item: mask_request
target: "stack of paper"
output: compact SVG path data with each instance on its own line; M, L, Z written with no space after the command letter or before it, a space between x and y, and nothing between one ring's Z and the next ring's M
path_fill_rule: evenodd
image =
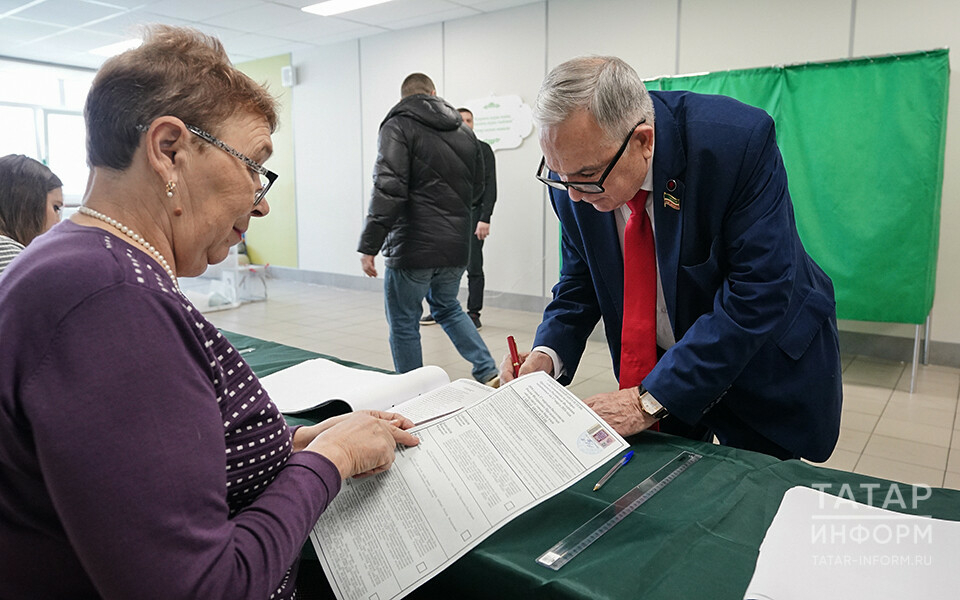
M872 501L870 506L804 487L796 487L788 490L760 548L758 564L744 597L751 600L826 600L935 598L954 599L960 596L960 523L898 513L882 507L923 509L923 500L930 496L928 487L891 482L884 484L868 484ZM828 490L844 496L843 488ZM845 492L852 497L852 487Z

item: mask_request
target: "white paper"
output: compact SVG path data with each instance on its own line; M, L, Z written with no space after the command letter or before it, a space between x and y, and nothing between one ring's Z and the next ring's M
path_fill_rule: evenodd
M425 366L403 374L390 374L348 367L323 358L315 358L264 377L260 380L281 413L291 414L306 411L328 400L339 399L346 401L355 410L364 409L389 410L394 406L449 383L449 375L439 366Z
M904 514L880 508L885 505L898 507L915 505L922 511L924 497L929 497L929 488L893 482L869 483L871 506L805 487L794 487L787 491L760 548L758 563L744 597L751 600L857 600L921 598L926 599L956 599L960 593L960 523ZM833 493L844 495L843 487L834 486Z
M516 516L573 484L629 445L576 397L543 372L518 378L455 414L411 430L422 440L418 446L400 449L391 469L372 478L345 481L342 489L315 526L311 538L332 589L340 600L398 599L415 589Z
M495 391L494 388L466 379L460 379L395 406L391 410L408 418L416 424L421 424L431 420L451 414L466 406L482 399Z

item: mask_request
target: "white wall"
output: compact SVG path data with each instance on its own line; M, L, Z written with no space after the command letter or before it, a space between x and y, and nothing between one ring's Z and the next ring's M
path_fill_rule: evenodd
M619 56L633 66L642 78L676 74L677 27L678 5L677 0L639 2L631 0L611 0L591 2L589 11L584 10L587 3L580 0L555 0L547 3L549 19L547 54L549 69L572 58L586 54L594 54Z
M533 177L541 156L534 132L516 149L496 151L498 183L498 199L491 224L491 234L484 246L485 273L488 303L498 290L534 296L548 294L559 270L559 229L541 183ZM475 17L448 22L445 27L444 97L457 107L466 101L490 95L518 95L531 105L545 74L543 51L545 44L545 4L539 3Z
M294 89L301 268L343 275L360 275L356 244L369 196L379 122L399 97L399 84L408 73L421 70L434 78L439 94L455 105L484 94L518 94L530 105L546 71L564 60L582 54L616 54L631 63L642 77L649 77L913 51L948 46L960 47L960 4L952 0L915 0L907 4L893 0L552 0L408 30L387 33L335 46L313 55L293 55L303 83ZM535 132L517 149L497 152L499 199L492 222L492 234L484 248L488 297L503 293L538 297L556 281L558 248L557 223L532 175L540 156ZM960 344L960 280L955 265L960 257L960 236L950 234L960 229L960 179L954 171L960 151L960 95L953 81L948 126L937 292L933 312L933 341ZM913 337L912 325L843 322L845 330ZM896 167L896 148L878 150L878 157Z
M849 1L827 0L762 0L747 1L683 0L680 21L679 73L687 73L767 66L800 62L829 60L847 57L849 46L851 5Z
M359 265L355 251L364 216L362 204L363 180L370 178L361 165L361 150L363 142L359 127L361 111L359 57L357 42L353 41L329 46L316 53L294 57L299 83L294 87L293 116L295 155L298 239L299 243L298 262L300 269L323 272L344 273Z

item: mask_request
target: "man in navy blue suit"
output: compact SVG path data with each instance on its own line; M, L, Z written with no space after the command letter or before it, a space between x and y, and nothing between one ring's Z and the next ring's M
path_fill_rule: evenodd
M839 433L842 386L834 294L831 280L806 253L798 235L784 167L776 141L773 120L763 111L725 97L679 92L648 92L634 70L617 57L582 57L557 66L543 82L534 111L544 157L537 175L548 186L551 202L562 224L562 269L530 353L521 354L520 375L542 369L566 384L573 379L588 337L601 317L618 379L624 302L624 228L630 212L626 204L642 190L648 191L646 209L652 223L657 267L656 338L658 361L640 384L585 400L622 435L633 435L659 422L661 430L697 439L717 437L722 444L788 458L824 461L831 455ZM508 357L501 366L501 379L513 379Z

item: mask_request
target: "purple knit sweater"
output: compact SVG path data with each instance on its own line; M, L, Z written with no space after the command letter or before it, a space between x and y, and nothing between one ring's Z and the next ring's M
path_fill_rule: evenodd
M167 273L126 241L105 231L64 222L33 242L0 278L0 477L0 598L25 598L290 598L298 555L314 522L341 488L339 473L327 459L309 451L292 454L290 430L243 358L190 303L174 291Z

